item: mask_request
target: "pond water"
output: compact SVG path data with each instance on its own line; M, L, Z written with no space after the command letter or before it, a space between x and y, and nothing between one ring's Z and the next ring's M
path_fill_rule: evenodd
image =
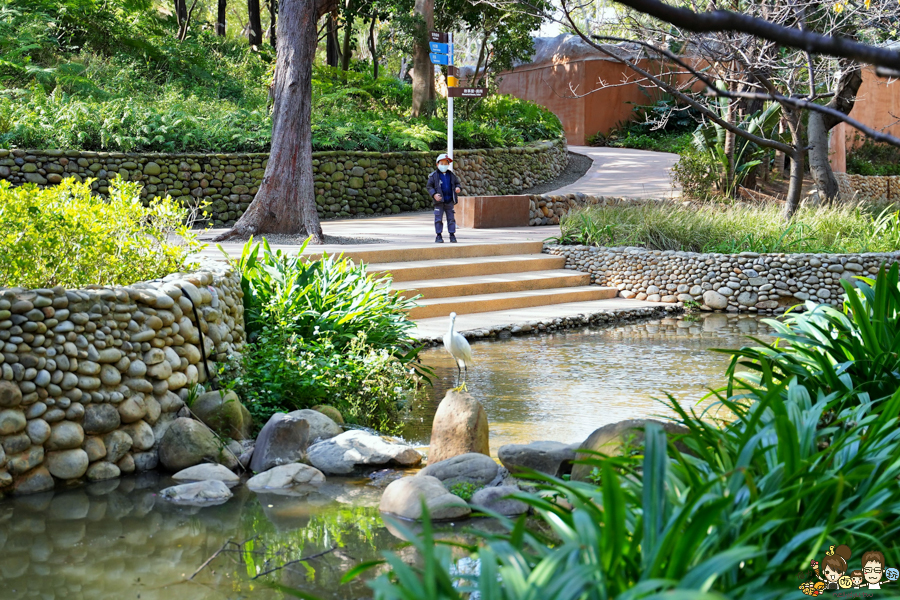
M371 597L363 582L340 585L343 574L360 562L379 558L381 550L397 550L410 562L416 556L382 520L376 508L386 481L380 473L368 478L331 478L319 489L299 495L255 494L240 485L231 500L219 506L202 508L176 506L160 499L157 491L173 483L170 478L147 472L139 476L0 501L0 598L193 600L284 597L271 584L285 585L327 599ZM491 425L492 452L505 443L539 440L580 441L601 424L667 412L665 407L651 399L668 391L687 405L701 401L708 387L721 384L728 358L708 351L715 347L733 348L745 344L747 335L763 335L768 331L757 319L711 315L699 321L672 319L605 329L591 329L473 344L477 364L469 374L469 390L484 403ZM413 409L406 438L426 444L436 403L456 381L456 369L441 347L425 352L424 361L435 368L435 389ZM442 527L443 535L460 537L463 525ZM255 580L251 577L293 561L297 561ZM480 521L474 525L489 528L490 522Z

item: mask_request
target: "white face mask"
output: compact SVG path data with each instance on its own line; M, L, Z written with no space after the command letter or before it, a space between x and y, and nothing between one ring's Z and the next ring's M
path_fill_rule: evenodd
M441 164L437 166L439 167L438 168L441 173L444 173L448 171L449 167L449 165Z

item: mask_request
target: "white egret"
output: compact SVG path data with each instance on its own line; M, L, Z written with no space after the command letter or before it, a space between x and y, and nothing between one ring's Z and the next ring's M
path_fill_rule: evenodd
M462 375L462 370L464 367L467 380L467 370L469 363L474 365L470 346L464 336L453 330L457 314L454 312L450 314L450 324L449 329L443 338L443 343L445 348L457 362L458 372L458 386L455 390L462 390L466 389L466 379L460 385L460 379Z

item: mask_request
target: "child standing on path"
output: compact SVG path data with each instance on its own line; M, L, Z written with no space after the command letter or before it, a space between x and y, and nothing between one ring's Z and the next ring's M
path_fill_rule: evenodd
M443 243L442 233L443 229L443 216L446 212L447 226L451 243L457 243L455 235L456 227L454 206L458 202L457 195L461 190L459 186L459 179L449 168L452 161L446 154L441 154L436 158L437 169L429 176L426 187L434 202L434 208L436 243Z

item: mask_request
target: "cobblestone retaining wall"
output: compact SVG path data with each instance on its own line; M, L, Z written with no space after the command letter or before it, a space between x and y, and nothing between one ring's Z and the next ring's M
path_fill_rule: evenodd
M834 173L839 185L841 199L848 201L858 201L882 203L893 202L900 202L900 176L869 176L841 173Z
M550 225L559 225L561 217L578 208L590 206L640 205L650 203L667 202L667 200L616 197L598 197L577 193L564 195L530 195L530 218L529 225L533 226Z
M548 245L544 246L544 253L566 256L566 268L589 273L594 284L619 288L621 297L657 302L680 304L690 301L699 302L706 310L725 310L731 312L783 312L787 307L809 300L835 305L842 304L843 289L840 280L854 281L856 275L874 276L881 264L900 262L900 252L859 254L760 254L747 252L736 255L647 250L640 248L612 248Z
M158 464L157 443L184 403L189 384L207 380L201 352L201 333L207 360L215 360L240 349L244 342L243 315L239 274L224 265L210 264L193 273L171 275L162 280L138 283L127 287L94 287L83 289L0 289L0 496L5 492L32 493L51 489L57 481L110 479L126 473L151 469Z
M145 198L168 194L187 204L202 199L209 200L214 227L232 225L249 205L261 184L269 154L134 154L49 150L0 150L0 177L18 185L29 182L43 186L57 184L65 177L94 178L93 188L102 195L107 193L109 182L115 175L143 183ZM364 214L392 214L426 208L432 204L425 189L426 178L433 171L436 152L315 152L313 156L317 205L321 219L340 218ZM565 167L569 158L564 141L537 143L526 147L455 151L455 169L461 180L462 195L480 196L513 194L556 177Z

